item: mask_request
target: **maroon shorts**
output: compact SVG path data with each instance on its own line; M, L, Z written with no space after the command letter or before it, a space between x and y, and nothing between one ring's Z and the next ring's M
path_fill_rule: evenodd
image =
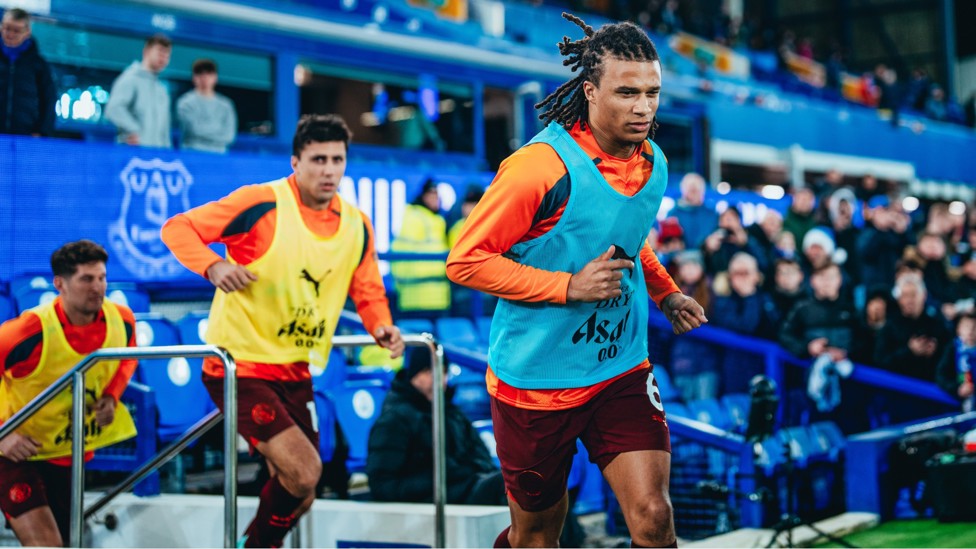
M238 378L238 431L254 449L258 442L266 442L279 433L296 424L317 449L319 438L317 427L313 422L314 399L311 381L285 382L251 378ZM224 378L211 376L203 373L203 381L212 399L219 409L224 413Z
M7 517L14 518L34 509L46 506L50 507L64 539L69 522L70 511L71 467L54 465L45 461L29 461L15 462L0 456L0 508Z
M529 410L511 406L492 398L491 408L498 455L509 495L526 511L538 512L549 508L561 499L567 489L567 479L576 450L576 439L580 438L589 453L589 459L603 470L619 453L646 450L661 450L670 452L669 430L659 402L652 405L647 386L649 370L645 369L627 375L614 382L584 405L573 409L550 411Z

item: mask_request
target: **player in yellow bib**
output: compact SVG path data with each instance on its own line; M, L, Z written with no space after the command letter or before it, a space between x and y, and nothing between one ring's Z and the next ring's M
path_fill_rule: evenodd
M371 225L366 215L336 194L345 169L350 132L342 119L333 115L308 115L300 120L293 140L292 176L263 184L245 186L220 199L171 218L161 230L164 242L185 266L210 280L219 289L212 303L206 341L227 348L238 362L238 430L267 461L272 475L262 490L259 507L242 540L245 547L277 547L293 524L311 505L322 470L309 366L325 367L339 316L347 297L351 298L368 331L395 359L405 348L399 330L394 326L377 265ZM223 411L223 367L217 359L204 361L204 383L218 407ZM217 242L227 245L226 260L207 247Z
M0 423L8 419L90 353L100 348L135 346L134 316L129 308L105 300L107 252L92 241L82 240L67 244L53 253L51 260L55 286L61 294L54 301L29 310L0 326ZM0 441L0 506L23 546L60 546L68 540L70 497L71 409L72 395L69 387L13 433ZM136 436L135 427L127 409L117 403L136 367L135 360L101 362L86 373L85 458L90 459L92 450Z

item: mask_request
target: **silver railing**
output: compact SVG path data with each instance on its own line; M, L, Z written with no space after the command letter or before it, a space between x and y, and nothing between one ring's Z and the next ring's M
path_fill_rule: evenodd
M212 345L181 346L102 348L90 354L16 413L0 427L0 440L10 434L70 385L73 385L73 400L71 414L72 436L72 458L71 473L72 483L70 513L70 547L81 547L85 512L83 508L84 476L84 455L85 373L100 361L151 358L199 358L214 356L222 360L225 372L224 398L226 409L237 410L236 362L226 350ZM229 414L224 424L225 445L224 490L225 505L224 546L230 548L236 546L237 514L237 414ZM169 459L219 421L220 412L214 412L201 420L179 440L137 470L120 485L98 501L88 514L93 513L156 467Z
M405 345L415 347L426 346L431 352L431 364L433 376L432 420L432 434L434 445L434 476L433 481L434 489L433 500L435 507L435 537L433 547L442 548L446 547L445 532L446 470L444 396L444 350L430 333L402 335ZM333 337L333 347L356 347L376 344L374 338L368 335L342 335Z
M36 397L0 427L0 440L11 433L69 385L74 384L74 396L72 410L72 468L71 537L69 547L81 547L84 519L93 516L115 498L172 458L221 421L223 415L216 409L191 427L179 438L134 471L120 483L106 492L87 509L83 509L84 473L84 447L76 442L84 439L84 422L77 419L84 417L84 373L100 361L148 358L170 358L174 357L197 358L216 356L223 361L226 374L224 391L225 409L237 409L236 362L225 349L209 345L136 348L107 348L96 350ZM426 334L403 334L406 346L425 346L430 350L434 389L432 403L432 433L434 444L434 471L435 537L433 547L442 548L446 546L446 471L444 401L444 352L432 335ZM237 414L231 414L224 423L225 453L224 483L225 511L224 546L230 548L236 546L237 524ZM369 335L346 335L333 337L333 347L358 347L376 344ZM294 544L301 544L301 528L297 524L292 533Z

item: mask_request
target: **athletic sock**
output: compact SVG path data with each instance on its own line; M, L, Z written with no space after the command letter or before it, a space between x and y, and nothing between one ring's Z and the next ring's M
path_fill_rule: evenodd
M498 536L493 544L493 548L510 548L512 547L508 540L508 536L511 526L504 529Z
M254 518L245 532L248 536L245 542L245 547L278 547L282 545L284 536L288 533L295 521L295 512L304 500L289 493L280 483L276 477L271 477L261 491L259 507Z

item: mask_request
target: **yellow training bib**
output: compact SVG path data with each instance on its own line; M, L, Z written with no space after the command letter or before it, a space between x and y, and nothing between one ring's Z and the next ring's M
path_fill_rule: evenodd
M28 376L14 379L9 372L5 372L3 398L0 402L0 415L5 421L87 356L77 352L68 343L52 302L35 308L29 311L39 317L42 327L43 347L37 368ZM71 455L71 420L72 391L70 386L18 428L18 433L32 437L42 445L38 453L32 460L44 460ZM85 451L98 449L136 436L136 429L127 408L121 404L116 407L113 423L101 428L95 422L94 413L87 413L85 419ZM86 408L102 396L105 387L119 369L119 361L103 361L90 368L85 375ZM106 299L102 307L106 322L106 337L101 347L127 347L125 325L116 306Z
M229 349L236 359L269 364L305 362L323 369L326 365L339 315L345 303L352 277L361 259L366 235L362 217L354 206L339 198L341 219L336 233L329 237L318 236L304 225L297 201L287 179L269 183L276 197L276 225L272 242L265 254L246 266L258 279L243 290L227 293L217 290L211 307L206 342Z

